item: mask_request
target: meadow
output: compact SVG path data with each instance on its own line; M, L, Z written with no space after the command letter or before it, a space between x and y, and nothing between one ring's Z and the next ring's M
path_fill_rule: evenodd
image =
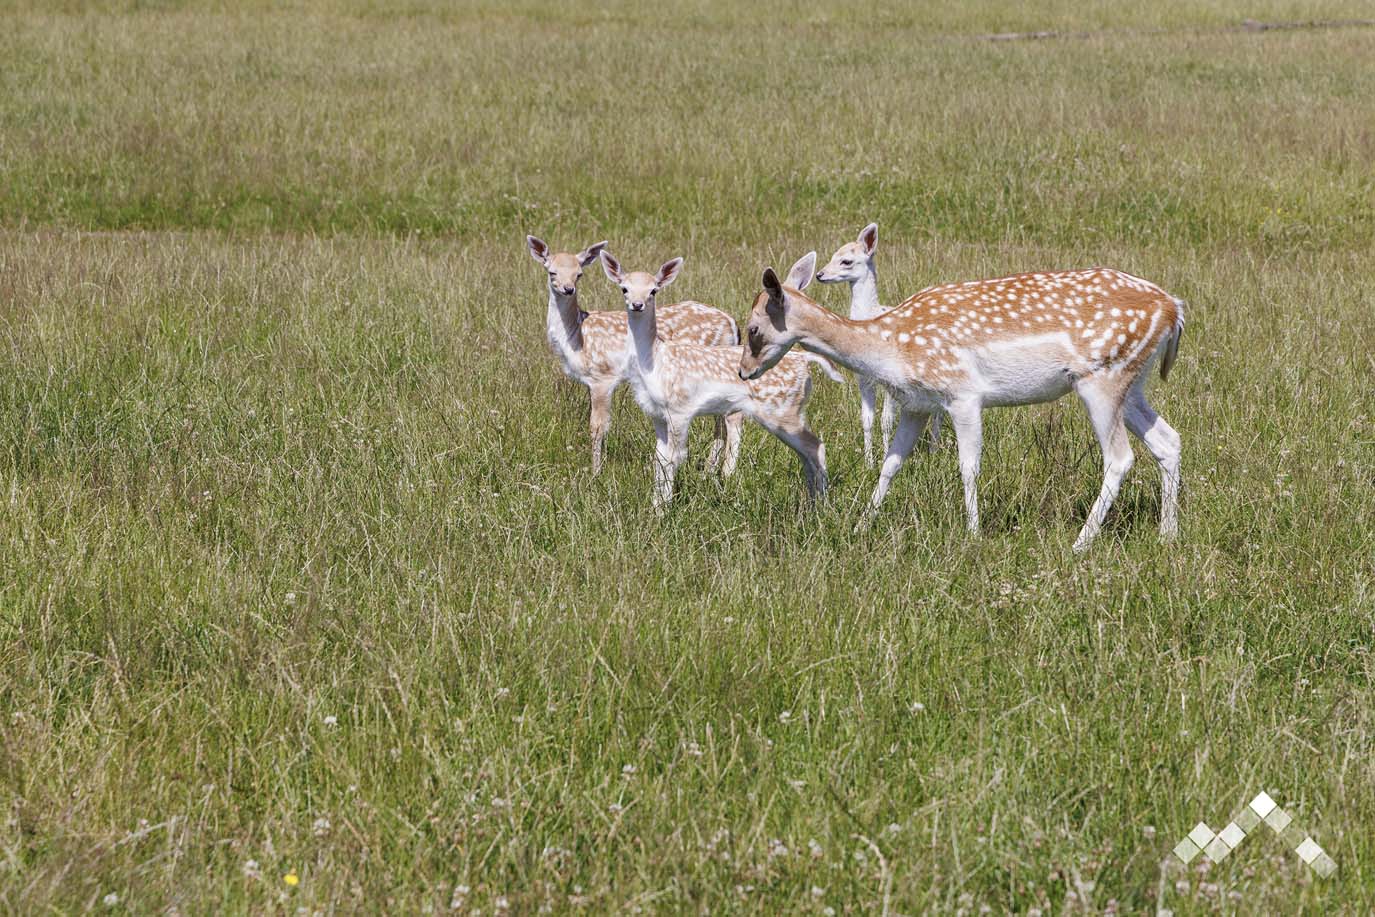
M1371 913L1375 894L1375 27L1240 28L1241 24L1369 17L1366 2L1262 0L860 6L505 2L14 2L0 8L0 905L4 913L370 913ZM1189 302L1180 360L1151 400L1184 438L1181 539L1158 542L1158 472L1143 449L1094 550L1069 552L1101 480L1100 451L1075 400L986 414L981 539L966 536L953 438L908 462L872 529L853 531L878 474L861 461L857 388L816 377L810 422L826 442L833 492L809 509L793 455L758 429L747 430L739 475L724 483L706 473L704 421L669 513L649 509L651 429L625 391L618 396L604 473L590 478L586 392L561 377L543 339L547 286L523 247L527 231L572 252L604 237L628 269L687 258L673 292L745 316L764 268L831 251L875 219L882 300L890 305L930 283L1104 263L1150 279ZM1265 789L1339 864L1321 879L1265 829L1220 864L1179 865L1170 850L1200 819L1217 828ZM618 292L594 269L580 287L583 308L616 308ZM1045 40L988 40L991 32L1060 31ZM845 289L812 290L843 313Z

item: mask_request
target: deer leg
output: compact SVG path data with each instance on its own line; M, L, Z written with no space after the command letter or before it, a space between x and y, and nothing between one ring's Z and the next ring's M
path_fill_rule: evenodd
M874 463L872 448L872 431L877 393L873 382L862 376L857 376L861 405L861 422L863 435L864 455L866 465L872 467Z
M668 425L665 420L653 420L656 439L653 474L652 505L657 510L661 510L671 496L672 481L666 478L666 473L670 463L670 446Z
M948 411L955 433L963 486L968 531L977 534L980 526L977 492L977 479L980 471L982 440L981 405L977 402L953 403Z
M708 471L715 471L721 462L727 443L727 430L724 417L717 414L714 418L714 432L713 441L709 451L705 466Z
M603 463L603 446L605 438L610 428L611 420L612 397L614 393L614 386L599 386L590 386L591 407L590 414L590 426L592 446L592 476L597 476L601 471Z
M881 416L881 433L882 439L881 446L885 453L892 439L896 415L896 401L891 392L883 388L884 399Z
M726 442L724 459L721 469L721 473L724 478L730 478L735 472L739 454L742 432L745 416L742 412L735 412L725 417L726 433Z
M814 500L824 495L829 484L825 467L824 444L800 419L788 422L760 422L767 430L791 448L797 455L800 461L809 498Z
M1124 424L1124 395L1117 386L1084 379L1076 388L1086 408L1103 452L1104 464L1104 477L1101 490L1073 547L1076 554L1086 551L1097 536L1120 487L1121 482L1133 463L1134 458Z
M666 435L662 442L660 463L661 469L659 507L663 507L672 500L674 483L676 472L688 455L687 444L690 427L690 417L680 422L670 420L666 425Z
M886 496L893 478L902 466L914 447L922 426L922 416L904 409L900 415L895 433L889 444L887 453L881 468L879 480L868 506L861 518L858 528L866 528L872 521L873 517Z
M942 412L938 410L933 410L928 414L927 436L927 451L931 453L938 451L940 444L940 439L942 424Z
M1129 430L1146 445L1159 465L1162 473L1160 536L1167 540L1178 535L1178 498L1181 443L1179 434L1151 408L1138 384L1131 390L1126 403L1125 422Z

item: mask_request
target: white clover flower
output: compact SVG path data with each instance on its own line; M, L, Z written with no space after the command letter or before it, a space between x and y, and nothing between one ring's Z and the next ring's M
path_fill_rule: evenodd
M338 721L336 715L326 715L323 719L323 724L326 726L332 727L337 725Z
M779 839L775 838L770 840L768 844L768 854L770 858L774 858L786 856L789 852L787 846Z
M324 817L319 817L313 821L312 829L315 837L322 837L327 835L331 828L331 824L328 818Z
M622 768L622 775L627 778L632 777L637 771L636 765L631 764L625 764Z
M260 865L255 859L249 859L244 864L242 869L243 873L246 878L255 879L261 878L261 872Z
M821 898L825 893L825 889L815 885L811 887L810 893L813 898Z
M105 895L102 900L105 906L110 907L116 906L119 902L119 898L118 894L112 892Z
M792 717L792 712L789 710L785 710L780 713L778 718L781 723L786 724L790 722Z
M297 595L294 591L285 592L284 601L286 605L294 605L297 600Z
M910 709L913 714L917 714L922 712L926 709L924 704L920 702L913 702L910 707Z
M808 846L809 852L813 859L821 859L824 855L824 851L821 845L814 839L808 839Z
M619 803L611 803L607 809L613 814L620 814L623 810L623 806Z

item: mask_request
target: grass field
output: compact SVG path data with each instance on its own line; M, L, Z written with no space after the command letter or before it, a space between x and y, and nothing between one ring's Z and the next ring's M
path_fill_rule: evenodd
M1369 17L1366 2L969 3L944 9L790 4L392 4L324 0L296 3L7 3L0 12L0 906L6 913L711 912L1371 913L1375 891L1375 28L1242 31L1239 22ZM818 378L809 416L827 442L834 491L808 512L792 454L754 428L747 433L739 476L723 485L704 471L705 425L668 515L649 510L651 430L629 396L619 396L604 474L590 480L585 392L560 377L544 341L545 284L522 246L527 231L569 251L606 237L627 268L687 257L674 292L744 315L766 263L784 269L810 248L827 255L877 219L883 301L891 304L931 282L1106 263L1154 280L1190 303L1179 365L1151 399L1185 440L1181 541L1157 543L1158 473L1142 450L1101 540L1084 559L1068 550L1101 481L1099 450L1075 401L986 414L981 540L966 537L954 448L909 461L872 530L851 534L877 476L861 462L857 390ZM1201 819L1217 829L1261 788L1297 817L1340 866L1322 880L1267 831L1212 868L1174 864L1170 849ZM583 307L614 308L614 289L589 271ZM1075 34L1041 41L986 41L985 33L1044 29ZM845 290L817 294L843 311Z

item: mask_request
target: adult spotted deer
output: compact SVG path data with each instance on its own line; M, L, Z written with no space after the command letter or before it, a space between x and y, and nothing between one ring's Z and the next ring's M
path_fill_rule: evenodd
M840 247L827 265L817 273L816 278L821 283L848 282L851 288L850 318L862 320L875 318L887 311L879 302L875 256L878 228L876 223L869 223L860 233L857 239ZM878 387L871 379L859 375L857 379L861 402L861 422L866 465L873 466L872 433ZM882 449L886 450L891 439L895 413L895 400L885 389L881 421ZM931 415L929 448L934 450L939 442L940 414Z
M808 362L819 364L835 381L844 381L826 359L810 354L782 355L766 381L744 381L738 371L743 352L739 346L711 346L667 340L659 332L655 295L675 280L684 261L677 257L663 264L656 274L623 271L615 257L603 249L600 256L606 275L622 291L627 309L629 350L626 374L637 401L653 423L657 439L653 499L654 507L661 508L672 499L674 476L687 455L689 421L702 414L725 416L728 430L727 467L733 467L738 451L742 416L748 416L793 449L800 459L809 495L814 498L825 493L827 482L823 442L806 425L804 409L812 388ZM810 278L810 274L792 280L802 288Z
M589 388L591 405L592 473L597 476L603 465L603 442L610 428L612 400L616 388L625 381L626 347L626 319L624 311L588 312L580 310L576 288L585 267L593 262L608 242L598 242L577 254L553 253L540 238L526 236L529 253L548 273L549 297L547 316L547 338L566 375ZM659 331L664 337L707 345L739 344L738 326L728 314L704 304L690 301L664 306L660 311ZM725 447L725 426L718 422L717 441L712 454L718 457Z
M982 408L1049 402L1073 390L1083 401L1103 452L1105 470L1101 490L1073 547L1080 552L1092 544L1133 460L1127 429L1143 441L1162 469L1160 534L1167 539L1176 534L1181 437L1148 404L1144 391L1150 366L1158 359L1163 379L1174 364L1184 324L1183 302L1143 279L1112 269L1036 273L938 286L925 290L875 320L846 320L816 305L794 281L810 254L796 265L784 283L768 268L750 314L739 370L741 378L758 379L796 345L824 355L888 387L901 404L901 415L870 504L870 513L877 509L918 437L922 415L939 408L950 416L956 435L969 530L977 533L979 522L976 489L982 443Z

